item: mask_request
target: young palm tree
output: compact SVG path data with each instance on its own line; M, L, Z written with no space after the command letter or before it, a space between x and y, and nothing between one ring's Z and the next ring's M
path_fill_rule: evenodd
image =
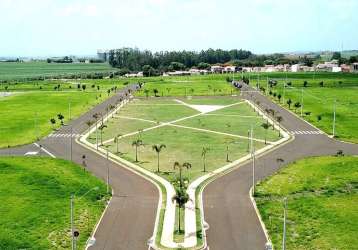
M280 131L281 128L280 125L283 120L283 117L282 116L278 116L277 115L276 120L278 123L279 127L278 132L279 130L279 136L281 136Z
M201 155L203 159L203 172L206 172L206 156L207 152L211 149L207 147L203 147L202 150L202 155Z
M261 125L265 130L265 144L267 144L267 131L270 126L270 125L266 123L262 123L262 125Z
M100 130L100 140L102 146L103 144L103 132L104 128L105 128L108 126L102 123L99 127L98 129Z
M143 141L139 139L136 140L132 142L132 146L135 146L135 162L138 162L138 149L140 146L144 146Z
M55 126L56 120L53 118L51 118L50 121L52 125L52 129L54 129L54 124Z
M119 142L119 139L122 135L121 134L117 134L115 138L114 137L114 141L116 144L116 153L119 153L119 144L118 146Z
M176 169L178 168L179 170L180 185L180 189L182 189L183 185L182 176L182 169L184 168L189 169L193 166L190 163L186 162L185 162L182 164L178 163L180 162L175 162L173 168Z
M156 150L157 156L157 171L159 174L160 170L160 153L162 149L166 148L166 145L164 144L156 144L152 146L152 148L155 152Z
M87 120L89 121L86 121L86 125L88 126L88 130L90 130L90 127L95 123L91 120Z
M64 121L64 117L60 112L57 116L61 123L61 125L64 125L63 119Z
M180 220L181 218L180 213L182 208L184 208L185 204L188 202L189 198L188 194L184 191L181 189L177 190L176 189L176 193L172 198L172 202L176 202L176 203L178 206L178 213L179 211L178 220L178 230L180 234L181 232L181 225Z

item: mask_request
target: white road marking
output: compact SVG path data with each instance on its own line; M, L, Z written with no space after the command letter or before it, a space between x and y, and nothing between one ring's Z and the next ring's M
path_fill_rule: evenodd
M24 156L32 155L36 155L40 152L36 151L30 151L26 153L25 152Z
M51 153L42 146L40 148L40 145L36 143L33 144L41 149L40 150L44 151L46 153L53 158L56 158L56 156Z

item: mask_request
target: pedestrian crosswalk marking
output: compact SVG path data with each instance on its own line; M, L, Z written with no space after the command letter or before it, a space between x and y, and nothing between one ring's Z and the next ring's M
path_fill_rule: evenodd
M298 130L300 131L291 131L290 133L294 135L296 134L297 135L319 135L324 133L318 130L310 131L302 131Z
M49 137L54 138L64 137L65 138L70 138L71 136L71 134L67 134L58 133L54 134L50 134ZM76 138L80 136L80 134L72 134L72 137L76 137Z

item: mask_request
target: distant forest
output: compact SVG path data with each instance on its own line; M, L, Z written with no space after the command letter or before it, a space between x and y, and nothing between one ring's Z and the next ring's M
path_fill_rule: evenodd
M156 70L161 72L175 70L181 70L193 67L196 67L204 69L209 67L214 64L222 64L229 63L238 66L263 66L266 64L275 64L296 63L301 62L308 65L312 65L313 61L312 58L304 57L300 59L292 59L286 58L284 54L261 55L256 55L249 51L240 49L240 50L235 49L231 50L213 49L203 50L199 52L191 51L164 51L152 53L151 51L131 48L121 48L123 49L110 50L108 54L108 59L111 66L130 71L141 71L143 68Z

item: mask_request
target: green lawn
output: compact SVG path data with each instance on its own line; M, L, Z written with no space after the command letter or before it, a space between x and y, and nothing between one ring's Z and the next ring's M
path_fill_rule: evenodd
M106 63L93 63L89 64L83 63L74 63L70 64L62 63L33 62L27 62L19 63L13 62L9 63L5 62L0 62L0 80L20 80L33 77L44 77L49 78L54 76L63 75L77 74L97 72L109 72L114 70Z
M40 92L13 92L13 95L6 97L0 97L0 148L7 147L8 145L13 146L29 143L48 134L52 131L52 126L49 119L56 118L56 123L55 127L59 127L60 122L57 118L57 114L62 113L65 118L65 124L68 120L69 116L68 106L70 101L71 105L71 118L77 117L95 105L107 98L107 94L102 93L100 98L100 93L92 92L79 92L75 91L67 92L56 91Z
M162 124L159 122L168 122L184 118L186 119L172 124L175 125L183 125L201 129L212 130L246 137L252 123L254 130L254 137L263 140L265 131L260 125L265 122L246 103L239 103L243 100L227 97L213 97L210 103L210 98L203 98L199 97L189 100L181 99L198 105L202 99L205 105L216 104L229 104L236 103L240 104L212 112L217 115L202 114L198 111L177 102L172 98L144 98L135 100L125 106L106 123L107 127L103 131L103 141L113 138L118 134L124 135L118 142L119 155L130 161L135 162L135 148L131 143L137 139L141 139L145 145L138 148L139 165L153 172L157 171L157 154L152 149L153 144L165 144L166 148L160 153L160 163L161 175L171 181L176 181L177 175L173 169L174 162L188 162L192 164L192 168L183 175L191 181L203 174L203 167L202 150L204 146L210 148L206 156L206 170L211 171L227 164L226 155L228 145L229 161L234 161L247 154L249 139L219 134ZM267 129L268 139L275 141L279 139L277 130ZM243 113L246 117L234 116L221 116L219 112L231 112L239 115ZM112 152L117 153L117 143L111 142L106 144ZM138 130L151 127L161 125L161 127L138 133ZM90 142L95 143L96 134L94 131L89 138ZM262 148L265 144L262 142L255 142L256 149ZM137 134L125 135L133 132ZM144 120L133 120L137 118ZM100 137L100 131L97 136Z
M1 157L0 162L0 178L4 180L0 186L0 193L2 200L0 207L0 249L67 249L71 248L70 227L70 195L75 193L74 218L75 226L79 231L78 248L83 249L87 240L105 207L105 200L109 198L106 194L106 187L104 183L85 171L81 167L67 161L56 159L37 157L30 158L24 157ZM92 190L81 198L88 190Z
M228 95L237 94L237 92L231 85L227 83L225 79L227 75L209 75L205 76L169 77L159 77L147 79L145 78L143 79L146 83L141 91L136 94L138 96L155 96L154 89L158 90L157 96L194 96L207 95L211 96Z
M303 89L303 114L305 119L314 125L318 127L327 133L332 135L333 117L334 103L336 99L336 121L335 134L337 138L348 141L358 143L358 132L356 124L358 123L358 113L355 111L358 110L358 86L347 86L343 87L308 87ZM297 102L301 102L302 91L301 88L288 88L285 92L285 107L288 108L287 102L288 98L292 100L291 110L295 111L293 104ZM281 86L272 91L283 95L283 90ZM300 114L300 109L297 109L296 113ZM281 101L281 105L283 105L283 98ZM310 114L306 114L306 112L310 112Z
M256 186L255 198L260 212L275 248L280 249L282 244L283 208L282 198L287 197L287 249L355 249L358 243L357 235L358 231L358 157L341 157L329 156L327 157L317 157L304 159L290 165L271 177Z

